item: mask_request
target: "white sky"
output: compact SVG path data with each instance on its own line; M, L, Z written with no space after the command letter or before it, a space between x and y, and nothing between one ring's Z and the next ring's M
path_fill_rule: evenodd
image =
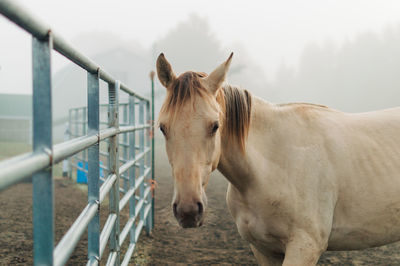
M126 40L134 40L147 47L164 35L179 22L185 20L192 12L209 19L211 28L227 50L227 54L238 45L245 48L252 60L262 67L268 76L272 76L274 71L281 62L295 64L305 44L309 42L322 42L326 40L333 40L339 43L359 33L370 30L379 31L388 26L400 23L400 0L266 0L262 1L204 0L200 1L176 0L135 1L119 0L63 0L18 0L22 5L52 27L58 33L71 42L80 34L90 31L110 31ZM30 37L13 25L0 15L0 93L31 93ZM66 64L56 56L54 64L56 70Z

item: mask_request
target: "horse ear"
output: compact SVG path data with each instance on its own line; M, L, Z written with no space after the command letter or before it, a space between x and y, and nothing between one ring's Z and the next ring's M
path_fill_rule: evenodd
M207 77L205 79L206 86L211 92L215 94L221 86L225 80L227 72L228 72L231 61L233 56L233 52L232 52L227 60L219 66Z
M157 72L158 77L162 85L168 89L169 87L173 82L176 78L176 77L169 62L166 59L163 53L162 53L158 56L156 64Z

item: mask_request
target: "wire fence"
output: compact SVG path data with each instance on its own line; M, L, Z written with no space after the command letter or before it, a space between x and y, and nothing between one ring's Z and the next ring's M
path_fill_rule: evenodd
M106 265L128 265L140 233L144 227L148 233L154 226L154 201L151 182L154 178L154 144L151 137L153 127L152 118L154 109L150 100L138 94L115 79L84 55L77 51L47 26L13 1L0 0L0 13L32 35L33 103L33 152L14 157L0 163L0 191L32 176L33 188L33 213L34 265L65 265L84 232L88 231L88 265L98 265L108 242L109 254ZM73 136L70 140L56 145L52 145L51 56L52 48L87 71L87 107L75 110L82 113L80 120L69 121L71 126L75 123L83 128L82 132ZM81 159L82 170L86 175L88 187L88 204L54 248L54 204L52 166L71 157L71 165L76 158ZM108 83L108 104L104 106L99 104L99 85L100 79ZM109 203L108 217L102 229L99 220L100 205L108 195ZM129 206L129 219L120 231L120 213L125 206ZM119 99L120 90L129 94L129 102L120 104ZM121 246L129 235L129 245L125 254L121 254ZM101 119L105 107L107 119ZM105 171L104 177L100 176L101 170ZM152 79L152 91L155 86Z

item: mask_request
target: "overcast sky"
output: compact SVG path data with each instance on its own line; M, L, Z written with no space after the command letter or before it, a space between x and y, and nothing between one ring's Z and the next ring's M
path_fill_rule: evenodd
M211 29L227 50L227 54L236 47L243 47L252 60L261 66L267 76L271 76L281 62L295 65L304 46L310 42L321 42L332 40L339 44L347 39L351 39L357 34L368 31L378 32L391 25L400 24L400 0L299 0L229 1L217 0L189 1L167 0L148 1L72 0L68 1L52 0L19 0L20 3L72 43L76 42L77 36L90 31L110 31L124 40L138 42L146 49L156 40L162 37L179 22L186 20L192 12L208 19ZM30 37L0 15L0 93L31 93L31 78ZM55 56L54 66L56 71L65 65L65 61Z

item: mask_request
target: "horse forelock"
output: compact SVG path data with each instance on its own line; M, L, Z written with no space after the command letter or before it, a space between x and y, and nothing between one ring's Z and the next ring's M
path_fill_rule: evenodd
M216 98L219 108L222 125L221 126L222 134L227 136L231 140L236 142L243 153L245 152L245 145L250 125L252 101L251 95L247 90L243 90L229 85L224 85L217 93ZM166 99L161 109L160 113L167 115L168 119L171 121L175 120L185 104L188 102L193 106L195 97L198 96L207 101L214 97L202 85L200 79L208 75L204 73L188 71L180 75L174 82L168 90Z
M205 88L201 85L200 78L207 76L203 73L189 71L180 75L173 83L167 91L167 95L163 105L161 109L161 113L167 114L170 119L175 119L177 114L181 111L182 107L189 101L193 104L195 96L199 96L204 98L207 92Z

